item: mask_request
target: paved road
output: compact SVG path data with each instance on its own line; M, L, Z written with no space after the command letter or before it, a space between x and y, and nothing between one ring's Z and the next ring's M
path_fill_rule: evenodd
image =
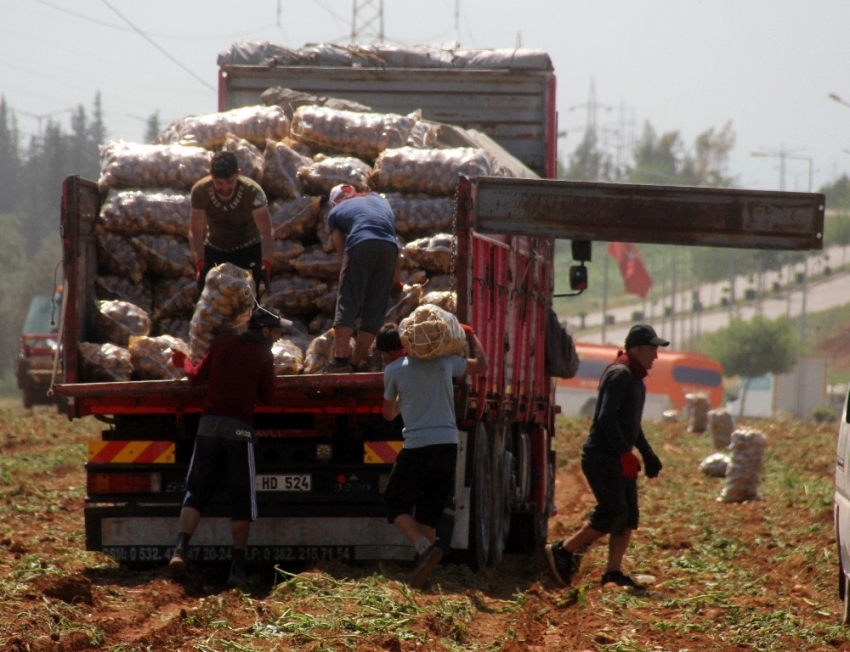
M593 343L610 343L621 345L629 328L634 322L633 315L634 311L644 311L644 321L652 323L663 337L670 339L674 347L700 334L712 332L727 326L731 317L735 314L745 320L760 313L770 320L782 316L797 317L801 313L804 300L802 289L798 286L790 291L769 292L770 297L737 304L735 313L721 306L722 288L730 283L726 281L700 287L699 299L705 309L699 313L691 313L692 295L691 291L678 293L676 297L676 318L665 317L661 300L637 303L608 310L614 323L603 326L601 312L585 316L585 329L580 329L578 317L561 315L568 323L569 330L578 341ZM808 265L809 280L805 293L805 313L810 314L850 303L850 273L844 272L824 277L823 272L826 263L823 256L811 255ZM765 273L764 287L770 289L776 284L781 288L786 280L803 269L800 265L799 270L787 269ZM830 267L835 268L850 260L850 247L832 247L826 253ZM746 276L736 278L735 297L742 297L749 284ZM611 266L615 274L617 266Z

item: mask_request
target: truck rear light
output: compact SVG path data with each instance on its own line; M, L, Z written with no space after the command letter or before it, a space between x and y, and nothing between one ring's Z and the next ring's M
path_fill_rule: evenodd
M111 494L149 494L161 492L161 473L154 473L135 472L137 473L89 473L87 481L88 496Z

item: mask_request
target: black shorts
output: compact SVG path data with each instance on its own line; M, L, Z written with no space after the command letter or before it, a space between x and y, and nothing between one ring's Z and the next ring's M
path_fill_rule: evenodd
M203 416L200 422L187 478L187 490L182 506L195 508L202 513L214 494L220 490L225 491L231 508L230 519L253 521L257 518L254 447L251 437L252 429L238 420L219 417ZM246 433L240 436L235 433Z
M344 254L340 276L340 282L333 326L346 326L356 330L358 316L360 320L359 330L369 333L375 334L384 323L389 298L396 269L398 256L398 246L394 243L382 240L366 240L356 245Z
M403 448L399 454L393 467L385 492L385 500L388 522L393 523L398 516L404 514L415 514L416 521L424 525L435 528L454 490L457 444L439 444L410 449Z
M638 528L639 518L637 483L636 479L624 479L619 456L607 455L591 455L583 454L581 462L583 472L592 490L597 503L589 519L589 526L600 532L611 534L620 534L627 528L634 530Z

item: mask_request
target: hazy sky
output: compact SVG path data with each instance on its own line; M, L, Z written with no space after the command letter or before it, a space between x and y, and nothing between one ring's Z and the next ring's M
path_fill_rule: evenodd
M596 119L613 148L619 138L637 137L648 120L658 133L678 130L688 145L704 130L731 122L737 138L728 169L742 188L779 189L784 175L785 190L808 191L811 164L814 189L850 170L850 108L827 98L833 92L850 104L850 0L500 0L383 0L385 41L400 45L456 43L468 48L509 48L518 45L548 51L557 74L560 129L567 131L558 148L563 159L578 146L586 123L592 86L595 90ZM35 135L50 117L68 128L69 109L81 104L89 111L99 90L111 138L141 141L146 119L158 110L163 125L184 115L216 112L217 55L236 41L255 39L296 47L319 42L350 43L353 0L0 0L0 93L17 116L21 132ZM753 158L752 151L770 155Z

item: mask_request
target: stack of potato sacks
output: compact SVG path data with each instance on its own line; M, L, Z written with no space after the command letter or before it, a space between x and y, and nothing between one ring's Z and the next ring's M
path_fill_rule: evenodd
M167 127L153 145L115 141L102 146L100 188L106 195L97 225L98 269L96 292L100 310L98 334L100 344L83 344L84 380L117 380L172 378L181 376L170 364L170 350L180 347L197 363L216 332L244 324L251 309L219 324L202 323L212 307L197 291L188 243L191 185L207 174L212 153L224 149L236 153L243 175L255 179L265 190L276 236L271 285L260 300L296 323L274 349L278 374L315 373L322 367L333 343L331 326L336 299L340 266L327 225L326 197L333 186L343 183L383 193L394 210L402 254L404 292L391 298L386 320L399 322L421 304L435 304L453 313L456 308L450 277L454 244L451 232L458 175L478 176L504 173L485 150L472 148L434 148L438 131L415 113L406 116L344 110L306 104L289 116L281 106L254 106L178 120Z

